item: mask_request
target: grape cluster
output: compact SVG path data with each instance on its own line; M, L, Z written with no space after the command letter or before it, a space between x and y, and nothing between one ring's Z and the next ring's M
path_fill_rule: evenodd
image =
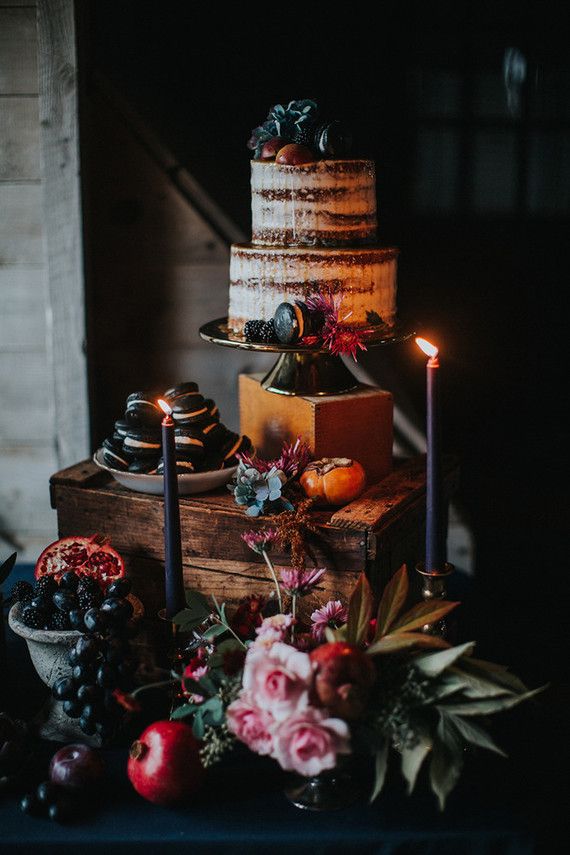
M32 816L38 816L47 817L57 822L65 822L76 816L78 807L78 798L68 790L47 780L40 783L35 790L23 796L20 802L20 808L23 812Z
M133 607L128 597L130 590L130 580L123 578L110 583L103 595L90 592L82 596L78 594L79 607L69 613L77 612L77 624L81 615L83 633L69 652L68 657L71 673L55 682L52 688L54 698L63 702L63 710L71 718L78 719L80 729L87 735L99 734L104 742L110 740L120 724L123 712L114 695L115 690L128 691L131 687L136 664L130 642L137 632L137 623L132 619Z

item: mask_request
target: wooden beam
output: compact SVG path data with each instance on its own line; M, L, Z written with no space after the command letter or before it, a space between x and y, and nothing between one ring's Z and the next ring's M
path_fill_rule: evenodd
M38 0L38 58L41 132L41 150L44 186L44 207L48 262L48 285L51 316L50 345L53 370L57 443L59 464L64 466L83 458L89 451L89 425L83 260L78 125L78 107L74 5L73 0Z

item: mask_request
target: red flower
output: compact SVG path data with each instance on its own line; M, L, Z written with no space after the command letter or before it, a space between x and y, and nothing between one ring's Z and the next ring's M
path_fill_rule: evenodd
M131 713L140 712L142 708L138 700L134 696L119 689L114 689L112 694L116 702L127 711Z
M262 617L261 612L265 604L265 598L258 595L251 595L243 598L240 602L231 622L231 627L238 636L243 640L251 639L255 637L255 629L261 625L262 621Z

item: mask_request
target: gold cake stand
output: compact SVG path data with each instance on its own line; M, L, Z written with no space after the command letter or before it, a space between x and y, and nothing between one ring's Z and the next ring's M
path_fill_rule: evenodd
M200 338L221 346L237 348L245 350L280 354L275 364L263 379L261 384L264 389L281 395L325 396L346 393L358 388L360 384L339 355L332 355L328 349L318 345L311 346L289 345L278 343L265 344L247 341L244 337L229 331L227 324L227 316L208 322L199 329ZM368 327L371 331L364 340L367 348L395 344L405 341L415 334L415 326L399 320L395 325L389 328L385 325Z

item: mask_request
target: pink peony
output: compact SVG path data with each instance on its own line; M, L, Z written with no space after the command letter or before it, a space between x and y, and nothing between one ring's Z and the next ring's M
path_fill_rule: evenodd
M335 768L337 755L350 753L349 728L343 720L336 718L327 718L327 712L313 707L308 707L293 715L280 724L274 732L274 747L272 755L286 771L292 770L307 777L316 775L324 770Z
M255 645L250 648L246 657L243 678L243 689L250 694L253 703L261 709L270 712L276 721L281 721L307 706L309 692L312 682L313 670L309 655L281 642L276 642L268 649Z
M228 728L239 740L243 742L255 753L262 755L269 755L273 749L273 738L271 730L274 720L270 713L255 706L251 701L247 693L242 692L239 698L230 704L226 713L226 719Z

